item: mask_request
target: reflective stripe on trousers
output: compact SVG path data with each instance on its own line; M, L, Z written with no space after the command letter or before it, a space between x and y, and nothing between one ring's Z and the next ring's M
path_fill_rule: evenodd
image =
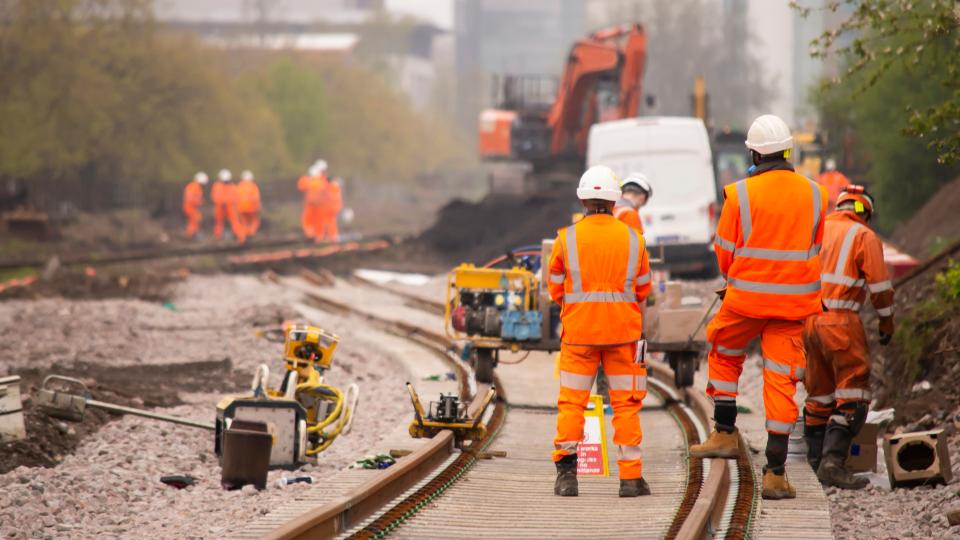
M852 400L870 400L872 396L871 392L865 389L851 388L837 388L835 392L837 399Z
M574 390L585 391L590 391L593 385L594 379L594 375L586 375L565 371L560 371L560 383L561 387L569 388Z
M793 378L797 380L802 380L806 369L802 367L796 368L787 364L780 363L767 358L763 358L764 369L789 376L793 373L794 374Z
M776 432L789 434L792 433L794 427L794 423L783 422L771 419L767 419L765 423L765 427L768 431L772 431Z
M615 375L607 374L610 390L621 391L646 391L647 387L647 377L643 375Z
M563 442L555 443L555 449L562 451L568 454L576 454L579 442L577 441L569 441L567 442Z
M725 392L734 393L738 393L738 383L735 381L726 381L714 379L710 379L709 384L713 386L717 390Z
M632 460L642 460L642 450L640 446L628 446L618 445L617 450L617 461Z
M832 404L835 400L835 395L832 393L830 394L814 396L808 396L805 401L811 401L827 405Z

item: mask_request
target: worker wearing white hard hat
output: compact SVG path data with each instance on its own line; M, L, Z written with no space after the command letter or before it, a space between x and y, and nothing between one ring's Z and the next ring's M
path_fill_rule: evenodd
M653 190L646 176L641 173L630 173L620 184L622 195L614 207L614 216L643 234L643 228L639 213L639 209L646 205Z
M327 163L323 160L318 160L308 169L308 174L300 178L297 185L298 190L303 193L304 199L303 211L301 217L301 222L303 233L307 238L317 241L321 240L325 222L324 210L326 206L328 181L325 174Z
M188 183L184 189L183 196L183 209L186 219L186 225L185 236L189 239L194 238L199 232L202 219L202 215L201 208L204 201L203 190L203 186L207 184L208 178L204 172L197 172L192 181Z
M258 232L260 224L261 196L257 185L254 181L254 176L251 170L244 170L241 174L241 182L236 186L237 209L240 225L244 232L244 238L248 238L253 236Z
M641 305L652 290L649 263L643 239L640 233L613 217L613 207L622 194L618 177L608 166L594 166L584 173L576 191L586 213L583 219L559 231L549 260L548 287L551 298L560 305L562 326L557 430L552 457L557 470L554 492L560 496L578 496L577 467L577 446L583 438L584 415L598 367L602 364L610 382L610 402L613 408L614 442L617 446L621 498L650 494L650 488L642 477L641 430L639 414L646 391L646 370L639 344L643 327Z
M818 184L796 173L787 159L794 140L784 120L772 115L763 115L753 122L745 142L753 161L748 178L724 187L723 194L725 201L718 224L714 243L719 268L727 286L721 291L722 305L707 327L706 337L709 344L707 393L714 403L714 428L705 443L692 445L689 450L691 457L736 459L741 454L740 439L736 426L738 386L749 343L760 337L764 358L763 389L767 436L761 494L764 499L793 498L797 495L786 474L788 441L798 416L798 409L794 399L797 383L803 379L806 361L803 339L804 319L822 311L820 250L823 236L827 193Z
M243 242L246 237L238 219L236 186L232 181L232 173L227 169L221 169L218 174L218 181L213 184L211 191L211 197L214 207L214 236L218 239L223 238L226 221L230 223L230 229L237 240Z

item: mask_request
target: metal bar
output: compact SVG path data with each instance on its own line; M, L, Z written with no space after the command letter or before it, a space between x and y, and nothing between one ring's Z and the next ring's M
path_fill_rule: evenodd
M215 430L215 425L212 423L201 422L179 417L145 411L133 408L88 399L86 402L87 406L94 407L105 410L122 414L128 414L182 425L210 430Z

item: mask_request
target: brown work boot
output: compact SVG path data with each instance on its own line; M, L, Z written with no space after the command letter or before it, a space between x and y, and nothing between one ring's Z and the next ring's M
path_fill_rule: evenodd
M842 460L831 454L827 454L823 458L817 471L817 477L823 486L833 486L841 489L856 490L862 489L869 485L869 479L855 476L846 469Z
M691 457L702 458L726 458L735 459L739 454L739 432L735 428L731 433L714 429L709 436L706 442L699 444L691 445L689 449L689 453Z
M557 473L554 490L556 496L578 496L577 463L577 457L575 454L566 456L559 461L555 462Z
M796 493L795 489L790 483L785 472L781 474L777 474L772 470L764 467L764 473L762 481L762 498L775 500L784 499L792 499L796 497Z
M651 490L645 480L642 478L636 479L620 480L619 497L635 497L649 495L651 494Z

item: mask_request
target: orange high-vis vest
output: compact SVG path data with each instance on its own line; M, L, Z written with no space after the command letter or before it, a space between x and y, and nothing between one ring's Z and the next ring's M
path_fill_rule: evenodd
M642 236L643 232L643 226L638 212L629 201L623 200L617 202L614 208L614 217L631 227L639 231Z
M821 255L822 273L821 280L823 284L822 296L824 305L831 310L847 310L859 312L869 290L874 308L880 316L893 316L894 290L884 261L882 243L873 231L868 227L852 211L837 211L826 217L823 247Z
M259 188L255 182L246 180L239 183L236 189L237 207L239 212L256 212L260 210L261 205Z
M336 182L332 181L328 181L326 188L326 210L328 213L337 214L342 210L343 203L342 202L342 191L340 185Z
M642 320L640 303L645 301L651 290L651 276L648 257L643 238L637 231L608 214L595 214L586 217L574 225L559 230L549 262L548 286L551 298L561 305L562 342L569 345L585 345L600 346L624 344L639 340L642 335Z
M725 307L745 317L798 320L822 311L819 251L822 243L827 194L817 183L789 170L776 169L761 173L723 188L725 201L718 225L715 243L719 267L727 282L727 291L724 300Z
M214 205L230 206L236 204L236 185L231 182L216 181L211 188L211 200Z
M183 208L197 208L203 204L203 187L199 182L191 181L185 187L183 195Z
M328 181L325 176L302 176L298 182L298 189L304 193L304 203L310 205L325 205L328 199L327 194L327 187Z

